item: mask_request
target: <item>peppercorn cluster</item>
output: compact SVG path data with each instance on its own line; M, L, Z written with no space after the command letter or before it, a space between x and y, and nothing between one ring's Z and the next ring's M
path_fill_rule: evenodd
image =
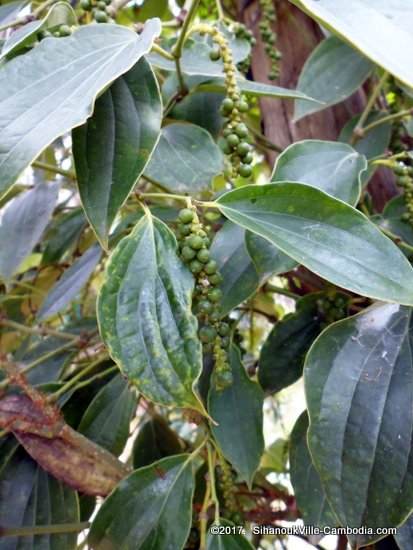
M394 166L394 171L398 185L404 189L404 194L406 209L407 210L402 216L402 220L411 223L413 226L413 167L405 162L397 162Z
M275 10L274 0L260 0L261 12L261 19L259 24L259 28L262 41L265 45L265 51L270 60L270 70L268 76L269 80L275 80L279 77L280 71L279 66L279 62L282 57L281 52L276 48L277 33L272 29L277 19L276 8Z
M234 477L231 468L224 458L220 456L220 461L217 470L217 476L219 484L219 489L223 500L226 513L225 514L228 518L239 524L243 523L239 513L239 509L235 495L236 491L236 486L234 482Z
M228 354L230 326L225 322L221 320L220 309L220 304L222 297L222 292L219 286L222 282L222 278L215 260L211 259L209 250L210 240L194 208L185 208L179 212L177 232L181 258L188 266L196 281L193 298L194 311L199 321L199 337L206 353L213 353L215 366L213 376L217 389L223 389L232 383L232 374L228 359Z
M324 328L330 324L346 317L347 317L347 310L350 298L341 293L331 292L317 300L317 305L320 316L323 320L321 324L322 328Z
M112 22L113 9L110 5L112 0L80 0L80 7L86 12L91 12L94 19L97 23L103 23Z
M256 40L252 32L248 28L247 26L239 22L235 22L230 27L236 38L244 40L248 42L252 48L256 45ZM237 69L243 73L247 73L250 67L251 63L251 53L247 58L237 64Z
M72 29L69 25L65 24L63 24L53 30L54 31L52 31L48 29L43 30L39 32L37 36L39 40L40 41L44 39L45 38L54 36L55 37L66 37L71 35L72 33Z
M221 107L221 112L224 118L223 141L222 149L230 164L230 169L228 173L229 179L235 178L239 175L245 178L249 178L252 172L251 164L253 160L252 147L248 140L249 131L247 127L242 121L241 115L249 110L249 106L245 97L241 95L236 78L237 70L234 64L232 52L227 40L220 30L205 24L200 24L195 28L202 34L209 34L214 42L210 52L210 60L215 61L222 59L225 78L225 82L226 96L223 101Z

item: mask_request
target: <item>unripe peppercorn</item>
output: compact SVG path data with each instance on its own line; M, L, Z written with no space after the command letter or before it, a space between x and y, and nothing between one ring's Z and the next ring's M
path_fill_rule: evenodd
M182 249L181 253L184 260L189 261L195 258L196 254L196 251L188 246L184 246Z
M208 249L204 248L197 253L197 258L200 262L205 263L206 263L209 261L210 257L210 253Z
M222 297L222 292L220 289L216 288L209 290L207 297L208 295L208 299L212 302L215 303L220 301Z
M190 264L189 263L190 271L194 274L196 274L201 272L203 268L203 264L201 263L197 260L192 260Z
M197 235L191 235L193 236L189 237L187 242L188 246L194 249L195 250L200 250L203 246L203 239L201 236Z
M209 343L213 342L216 337L217 336L216 331L213 327L205 326L200 329L199 333L199 337L201 341L205 343Z
M194 212L190 209L183 209L179 212L179 216L178 216L180 221L185 224L188 224L192 222L194 218Z
M205 273L207 273L209 275L216 273L218 266L216 261L214 260L210 260L204 267Z

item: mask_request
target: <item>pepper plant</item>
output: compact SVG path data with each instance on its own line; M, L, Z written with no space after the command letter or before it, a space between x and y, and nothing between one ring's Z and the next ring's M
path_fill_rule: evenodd
M413 302L413 66L411 62L413 2L405 0L262 0L254 2L191 0L186 2L103 0L12 0L0 4L0 549L198 549L296 548L297 538L276 530L286 524L338 529L337 548L412 548L413 470L413 385L411 317ZM300 414L294 426L283 404L283 391L303 379L306 400L293 403ZM320 541L308 532L300 535L308 546ZM282 425L289 426L284 438L274 440Z

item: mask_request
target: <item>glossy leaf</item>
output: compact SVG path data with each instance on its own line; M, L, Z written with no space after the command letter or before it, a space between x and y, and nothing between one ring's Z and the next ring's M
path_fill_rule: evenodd
M92 117L82 126L73 130L73 151L81 200L87 216L100 241L107 247L108 233L118 211L127 198L145 167L158 140L162 117L162 106L157 81L149 64L145 59L141 59L126 73L115 80L108 90L97 99Z
M95 98L108 84L127 71L151 48L153 40L160 32L159 20L149 20L140 35L118 25L89 25L80 28L69 37L61 38L52 37L42 41L38 46L22 56L17 56L2 66L0 75L0 195L6 192L25 168L38 156L41 151L55 139L72 128L81 124L91 115Z
M413 23L413 6L404 0L394 0L390 2L386 0L349 0L344 3L339 3L335 0L292 0L292 2L302 9L329 30L344 39L363 54L392 74L407 85L413 88L413 68L410 62L410 53L413 48L413 39L410 31Z
M394 304L378 304L350 318L332 325L321 334L308 354L305 367L305 387L310 420L308 442L313 461L319 473L329 502L340 523L352 527L366 526L374 529L380 526L398 526L410 514L413 495L413 458L411 454L413 426L413 389L411 309ZM361 534L350 538L350 542L364 545L378 539L379 535Z
M48 223L53 211L58 197L59 185L54 183L48 184L40 183L33 188L19 195L8 203L2 212L0 220L0 278L7 280L16 272L22 262L31 252L40 239Z
M233 383L223 390L217 390L214 386L210 389L208 399L208 409L211 416L218 423L211 428L214 436L224 455L247 483L251 485L255 472L258 467L264 449L263 430L263 393L258 384L249 379L242 363L239 351L236 347L232 347L230 354L230 363L233 376Z
M135 393L129 389L126 382L119 373L107 383L98 393L92 401L85 412L79 425L78 430L84 435L99 445L105 448L118 457L123 450L130 433L130 423L135 413L137 402Z
M27 455L23 450L19 449L8 461L0 473L0 523L2 527L28 527L54 524L75 523L79 522L79 508L77 494L62 483L50 476L31 459ZM0 550L9 550L20 548L36 550L43 548L52 548L56 550L74 550L77 546L77 533L64 533L62 534L40 535L25 537L12 537L0 538Z
M291 434L289 455L290 459L290 470L291 482L293 486L298 508L302 515L305 525L310 525L320 527L318 528L337 526L337 520L328 502L318 473L313 464L307 443L307 434L309 422L307 413L305 410L297 420L295 425Z
M271 179L272 182L289 181L304 183L318 188L325 192L354 206L359 200L361 188L361 175L367 168L367 161L365 157L359 154L349 145L334 142L315 140L306 140L289 145L277 158Z
M247 250L260 278L261 283L272 275L285 273L294 269L297 265L296 261L287 255L267 240L251 232L247 231L245 233L245 242Z
M312 271L331 282L359 294L387 301L392 301L408 305L413 304L413 270L399 249L372 224L365 216L351 207L315 188L302 184L285 182L275 184L256 186L250 185L229 192L219 198L217 204L222 213L232 221L267 239L297 261Z
M297 381L302 375L305 356L311 345L321 329L321 319L318 311L317 302L319 296L316 292L299 300L296 305L296 311L286 316L275 325L263 345L260 355L259 362L258 379L261 386L266 393L276 393Z
M193 124L173 123L163 128L157 145L145 172L145 176L156 182L169 191L175 193L199 193L210 188L211 180L224 170L222 153L207 131Z
M179 455L161 460L150 466L139 469L123 480L105 501L99 510L90 530L88 541L93 550L106 550L118 548L127 548L131 550L148 550L153 548L157 550L182 549L190 531L192 512L192 499L194 491L194 478L191 461L189 455Z
M133 452L133 464L134 468L138 468L149 465L158 460L165 457L182 453L182 447L176 434L169 426L165 419L160 416L156 415L143 424L134 443Z
M47 295L37 315L38 320L45 319L60 312L69 305L71 301L75 298L91 276L101 258L101 249L96 245L91 247L63 273L62 277L60 278Z
M193 390L202 368L201 346L197 336L197 321L191 311L191 297L194 284L193 277L178 258L176 241L171 231L160 221L147 214L139 222L131 234L120 242L111 256L106 272L106 277L98 299L98 317L101 335L111 354L131 383L148 398L163 405L179 407L188 407L202 410L202 406Z
M31 46L36 42L38 33L43 30L56 30L63 24L67 24L70 26L77 24L76 16L71 6L66 2L59 2L51 7L44 19L32 21L14 30L14 31L5 42L0 53L0 60L5 57L10 57L26 47Z
M223 534L213 534L209 528L207 539L206 550L251 550L254 548L249 541L239 532L241 526L235 526L230 520L220 519L218 524L226 530Z
M344 100L357 90L367 78L373 69L373 65L370 61L336 37L332 36L322 41L313 51L303 67L296 87L308 96L318 100L320 104L297 100L295 104L294 119L296 121L310 114L315 113Z

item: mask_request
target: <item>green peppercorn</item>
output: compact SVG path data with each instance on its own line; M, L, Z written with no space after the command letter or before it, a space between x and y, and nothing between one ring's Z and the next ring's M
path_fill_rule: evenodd
M209 343L213 342L216 337L216 331L213 327L207 326L205 326L200 329L199 333L199 337L201 341L208 344Z
M71 36L72 32L71 28L67 25L64 24L60 26L59 31L61 37Z
M228 348L230 344L230 340L229 337L225 336L226 337L222 337L221 342L222 347L224 348Z
M178 228L178 230L181 236L187 236L191 234L191 227L190 225L186 225L180 224Z
M204 267L205 273L209 275L211 275L215 274L218 268L217 262L214 260L210 260Z
M234 106L234 103L232 99L230 98L225 98L222 103L222 108L224 112L228 114L229 113L233 110Z
M188 246L184 246L182 249L181 253L183 258L185 261L189 261L195 258L196 252L194 249Z
M217 46L212 49L211 49L209 53L209 57L211 61L218 61L221 57L221 50L219 46Z
M92 7L90 0L81 0L80 5L81 8L85 11L90 11Z
M187 242L188 246L194 249L195 250L200 250L203 246L203 239L201 236L197 235L192 235L192 236L188 238Z
M197 259L202 263L206 263L209 261L210 257L210 253L208 249L204 248L197 253Z
M216 286L222 283L223 282L223 278L221 274L217 272L209 276L209 281L211 284L212 285Z
M237 151L240 156L243 157L249 152L250 152L250 146L247 142L243 141L239 143L239 144L237 147Z
M253 155L251 151L250 150L247 154L242 157L242 162L245 164L251 164L253 160Z
M209 313L213 310L213 303L212 305L211 301L205 300L201 300L198 304L198 305L197 309L202 313L208 314Z
M226 336L228 335L230 331L230 327L228 323L222 322L221 322L218 329L220 336Z
M247 178L247 177L251 176L252 170L251 166L247 164L241 164L239 168L239 172L242 177Z
M103 0L99 0L96 4L97 8L98 8L104 11L105 9L106 11L106 4Z
M201 263L197 260L192 260L190 264L189 265L190 270L193 274L197 274L201 272L203 268L203 264Z
M247 102L245 100L241 99L238 101L237 102L235 106L241 113L244 113L248 111L249 110L249 106Z
M185 208L180 211L178 217L181 222L185 224L188 224L192 222L194 218L194 213L191 209Z
M214 288L209 291L207 296L210 301L214 303L219 302L222 298L222 291L218 288Z
M234 133L231 133L226 139L227 144L232 148L235 148L240 142L240 140L238 136Z
M214 309L209 315L209 320L214 323L218 321L219 321L220 317L221 317L220 312L219 310Z
M101 23L106 23L108 20L108 16L105 12L100 10L96 10L94 14L94 18L96 22Z
M244 138L248 136L248 130L247 126L243 123L238 123L236 127L235 128L235 132L240 138Z

